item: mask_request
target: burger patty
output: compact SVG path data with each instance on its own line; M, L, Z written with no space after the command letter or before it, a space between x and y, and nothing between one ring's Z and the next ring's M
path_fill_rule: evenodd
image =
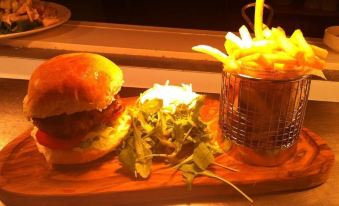
M80 112L68 115L66 114L44 118L33 118L33 123L41 130L54 137L61 138L68 138L84 136L85 135L96 127L103 124L107 124L111 123L115 116L123 110L119 97L116 97L116 100L110 105L102 111L95 110Z

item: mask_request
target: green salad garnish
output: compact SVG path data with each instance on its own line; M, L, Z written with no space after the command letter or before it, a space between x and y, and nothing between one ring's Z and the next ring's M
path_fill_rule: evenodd
M218 179L232 186L248 199L252 202L250 198L231 183L223 178L218 176L208 169L213 164L235 171L235 170L219 164L215 162L215 156L225 153L217 142L212 136L208 128L208 124L200 119L200 110L204 103L205 96L201 95L190 95L191 101L187 102L187 98L182 101L175 97L178 93L171 94L169 89L166 93L160 92L164 96L161 98L155 98L151 99L143 98L143 95L148 95L146 91L138 100L135 107L131 108L129 111L132 118L132 127L127 137L123 143L121 151L119 155L119 159L123 166L136 178L147 179L151 174L151 167L153 161L163 162L181 172L189 189L191 189L194 178L198 176L205 176ZM166 85L163 87L174 87ZM174 95L174 97L169 96Z

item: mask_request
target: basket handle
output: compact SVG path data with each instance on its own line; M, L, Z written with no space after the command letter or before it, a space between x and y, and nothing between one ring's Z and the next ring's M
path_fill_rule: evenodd
M242 17L243 17L246 22L250 27L254 32L254 24L249 17L245 11L252 7L255 7L255 3L249 3L242 7L241 12ZM266 24L269 28L271 25L274 14L274 11L272 7L270 5L266 4L264 4L264 8L268 10L269 12L269 14L267 20L267 24Z

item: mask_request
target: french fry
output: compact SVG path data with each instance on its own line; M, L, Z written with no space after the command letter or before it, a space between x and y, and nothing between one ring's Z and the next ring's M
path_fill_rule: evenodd
M276 28L272 27L271 31L272 37L274 40L275 41L276 41L280 38L286 37L285 33L280 30Z
M285 66L285 64L279 63L275 63L273 64L274 66L273 65L274 70L279 70L277 71L281 70L284 70Z
M277 42L280 48L290 55L294 57L295 57L298 51L298 48L286 37L285 33L278 29L273 28L272 30L272 34Z
M310 45L313 50L313 51L315 54L316 55L320 58L322 59L326 59L328 55L328 51L319 47L318 47L314 45Z
M313 50L309 44L308 44L303 35L300 29L296 29L298 30L295 30L290 38L292 42L296 45L303 51L305 51L305 55L308 56L313 56L314 54Z
M284 70L287 71L292 71L293 70L294 71L301 70L302 67L300 66L295 65L291 64L293 65L288 64L284 64Z
M272 34L271 30L267 27L263 30L263 33L264 39L270 39L272 35Z
M263 23L263 33L265 29L269 27L267 25Z
M250 55L247 55L238 59L238 61L245 62L255 62L260 58L261 54L259 53L254 53Z
M286 35L285 31L282 27L278 26L276 29L282 34L286 37Z
M227 57L227 60L224 64L224 71L231 71L238 70L239 68L238 62L234 60L235 59L229 57L228 59Z
M240 49L240 48L237 44L230 40L226 40L224 44L225 49L228 55L232 57L234 57L234 55L233 55L236 50Z
M251 55L255 53L269 53L273 52L273 50L275 46L271 45L268 41L262 40L261 41L257 41L253 42L253 46L249 48L237 49L239 50L234 51L233 55L236 59L241 58L246 56Z
M235 50L233 54L233 56L235 59L239 59L243 57L251 55L257 52L255 48L251 47L252 48L241 49Z
M316 56L312 56L310 57L305 55L305 53L301 52L300 51L297 55L297 61L300 66L304 66L311 67L317 69L323 69L326 63L325 61Z
M263 55L261 54L257 61L257 63L261 65L265 68L267 69L265 70L269 69L273 69L274 68L274 64L271 59L267 58Z
M192 47L192 50L207 54L208 54L212 56L218 60L224 63L225 62L227 62L227 55L222 52L219 50L210 46L204 45L200 45Z
M294 58L283 52L279 52L275 53L266 53L262 55L262 56L270 61L275 63L290 64L296 65L297 64L297 60Z
M258 70L262 70L263 69L261 65L260 65L256 62L241 62L240 65L242 69Z
M244 44L240 38L233 33L232 32L228 32L225 37L226 41L229 40L227 41L231 41L235 44L240 48L243 48L244 46Z
M247 48L251 47L252 43L252 39L250 34L246 26L244 25L240 27L239 31L243 44L244 47Z
M277 49L278 47L275 41L271 40L257 40L259 41L255 41L251 44L253 44L253 46L258 48L258 50L261 50L267 52L272 52L272 51Z
M295 57L298 65L305 65L306 63L306 59L305 52L303 51L298 51Z
M260 40L261 39L263 39L263 16L264 4L264 0L256 0L255 8L254 27L255 37Z
M313 57L306 57L306 60L305 65L309 67L321 70L325 67L326 62L325 61L321 59L316 56L311 56Z
M304 67L293 64L276 63L275 63L274 64L274 69L284 71L297 71L301 72L299 71Z

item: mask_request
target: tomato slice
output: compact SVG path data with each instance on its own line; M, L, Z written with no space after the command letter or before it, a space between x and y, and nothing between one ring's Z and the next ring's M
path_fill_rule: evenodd
M59 138L51 136L44 132L40 130L38 130L36 134L36 138L38 142L42 145L47 147L51 149L62 149L60 150L70 149L74 147L80 143L82 139L82 137L75 137L64 139Z
M104 124L109 124L113 122L117 119L118 119L121 114L125 111L125 106L121 105L119 109L113 112L115 113L109 117L109 118L104 121Z
M58 138L50 135L43 131L39 129L36 134L36 138L38 142L42 145L47 147L51 149L58 149L65 150L70 149L76 146L80 143L83 138L82 136L78 137L64 138ZM112 115L105 119L103 123L106 124L110 124L113 122L124 112L125 108L122 104Z

